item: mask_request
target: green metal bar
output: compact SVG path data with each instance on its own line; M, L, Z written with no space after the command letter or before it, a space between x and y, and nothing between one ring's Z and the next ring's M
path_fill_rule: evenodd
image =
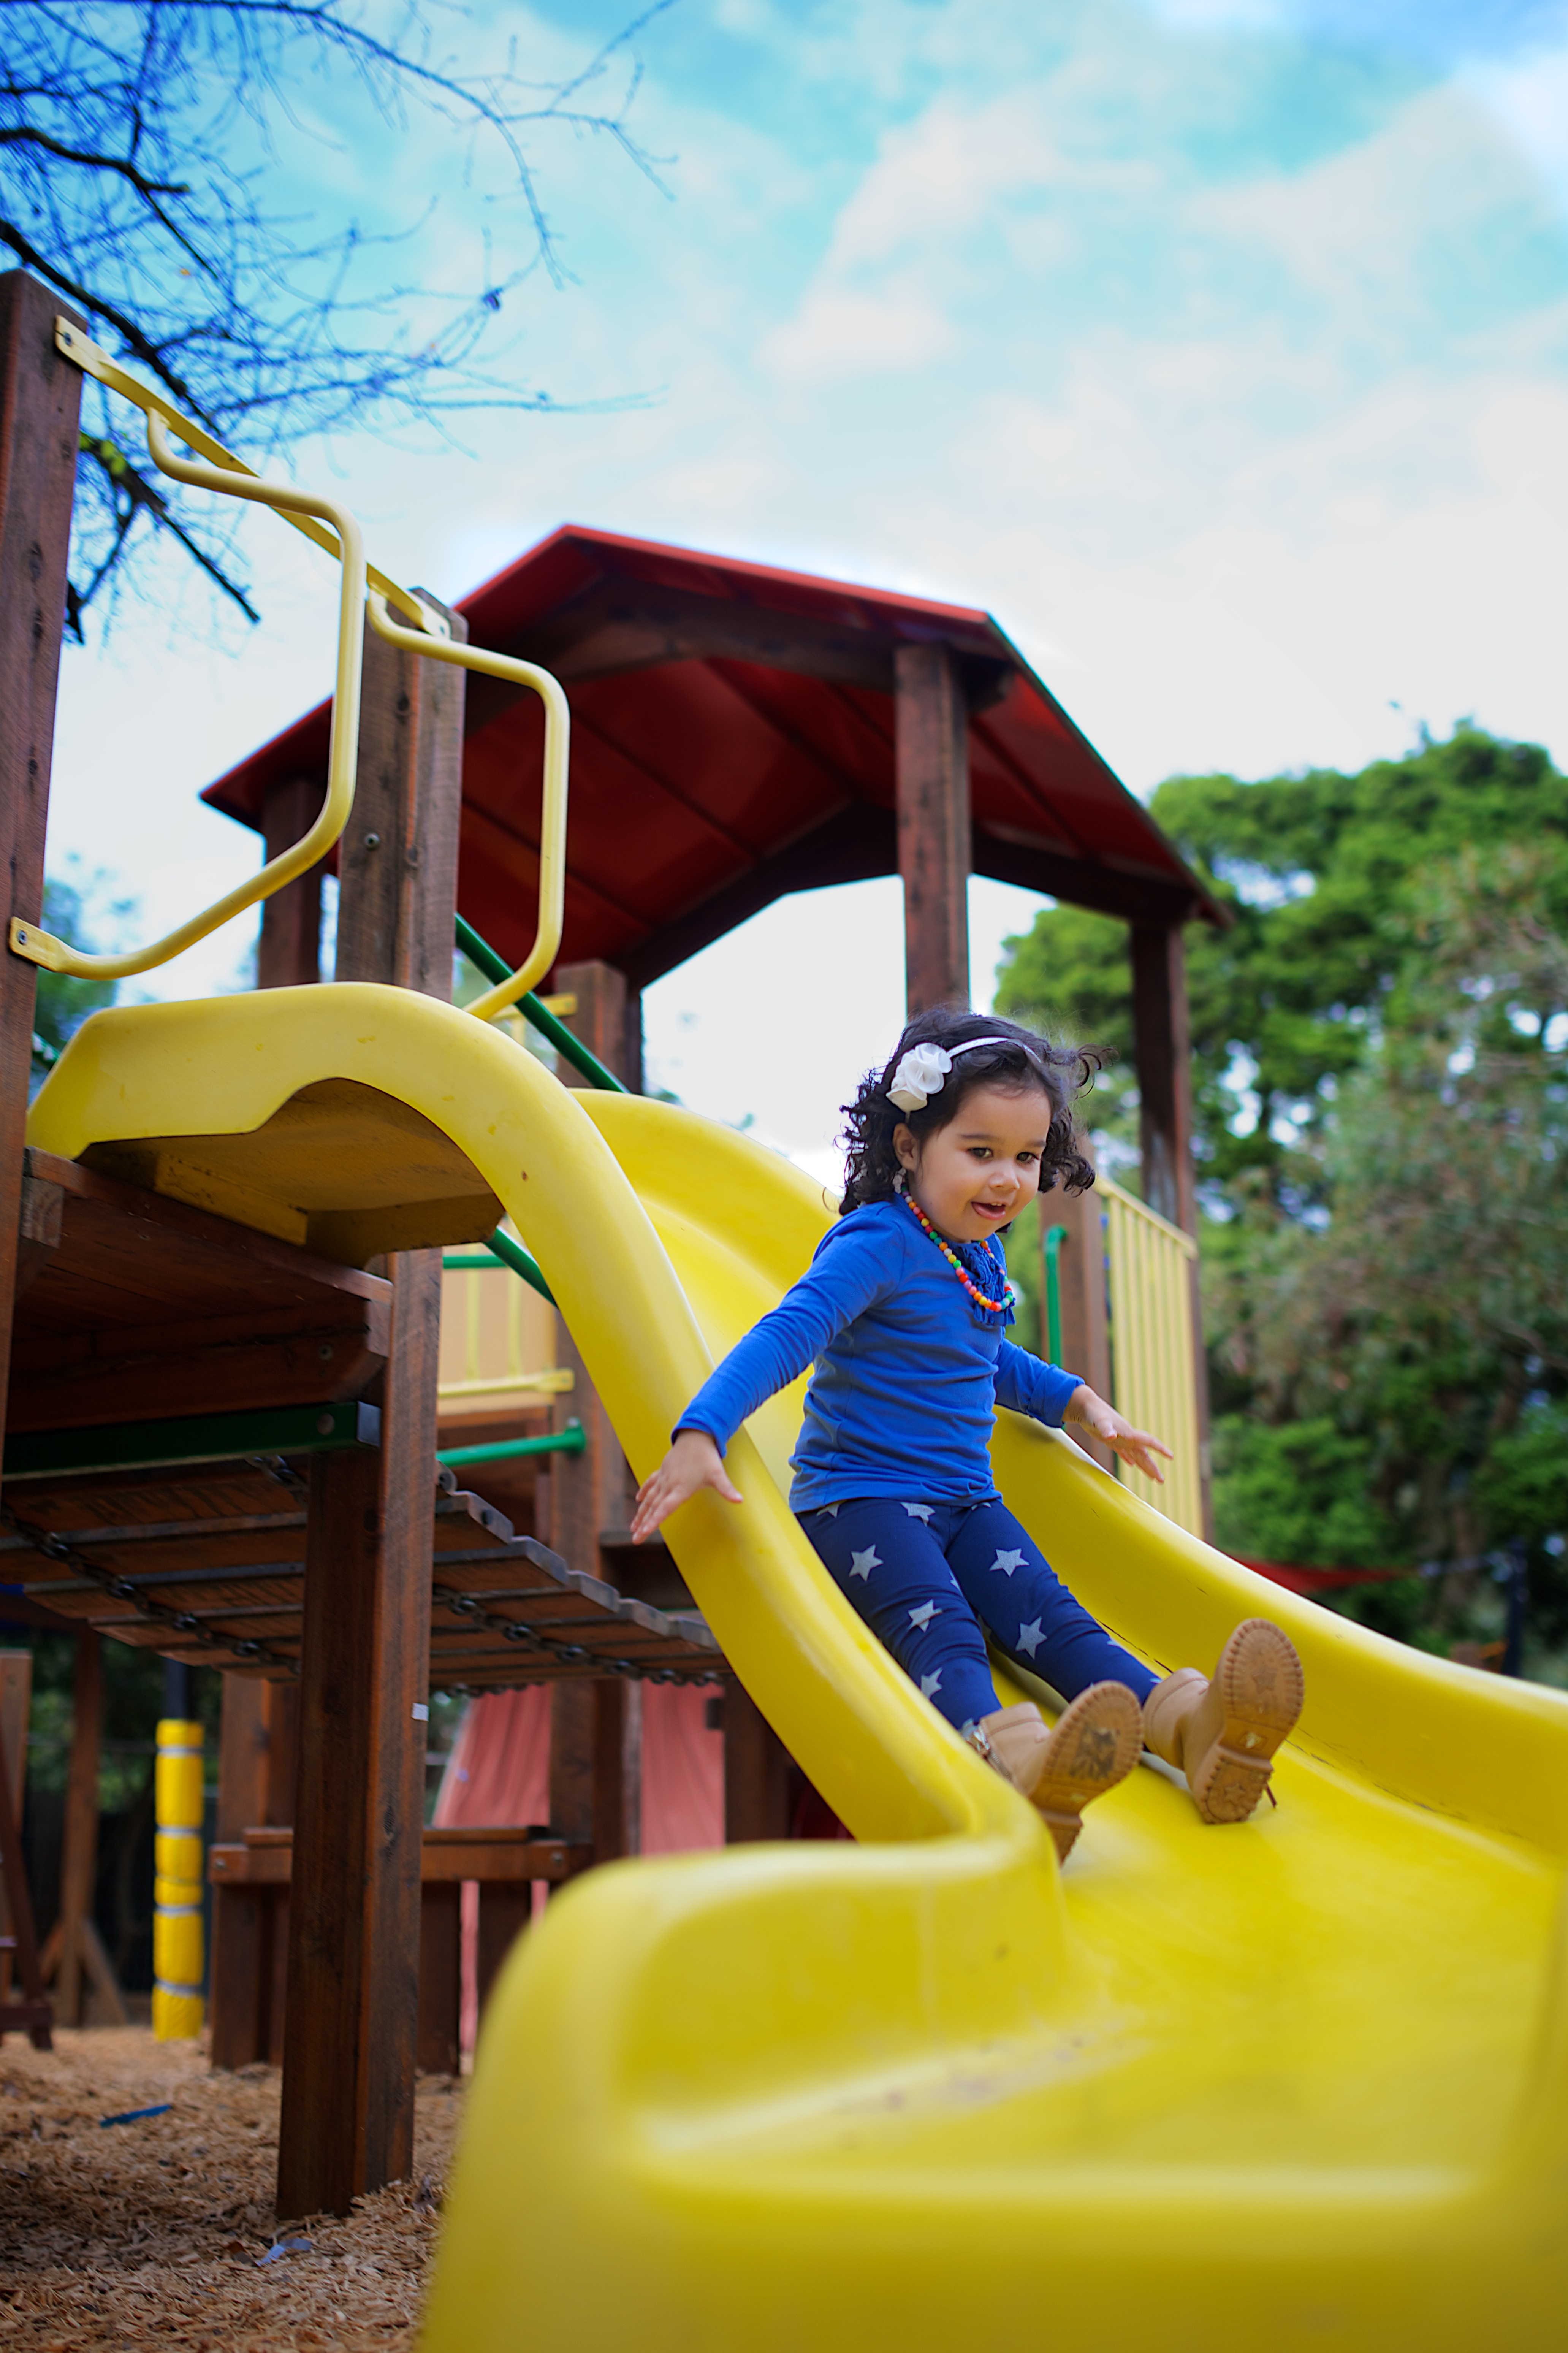
M453 1467L559 1452L580 1455L586 1447L586 1434L580 1421L571 1420L561 1432L446 1450L437 1452L437 1463Z
M531 991L519 999L519 1008L529 1021L578 1072L598 1090L629 1092L544 1006ZM457 944L489 982L498 984L510 977L511 967L459 913L455 920Z
M239 1460L259 1455L306 1455L380 1444L379 1410L353 1399L328 1404L275 1409L87 1429L12 1434L5 1443L4 1473L6 1480Z
M553 1296L539 1266L531 1254L499 1229L490 1238L485 1252L449 1253L443 1256L443 1266L446 1271L492 1271L500 1266L508 1267L549 1303L555 1304Z
M1059 1365L1061 1355L1060 1282L1058 1261L1061 1248L1068 1240L1068 1228L1055 1224L1047 1229L1044 1244L1045 1293L1047 1358L1052 1365Z

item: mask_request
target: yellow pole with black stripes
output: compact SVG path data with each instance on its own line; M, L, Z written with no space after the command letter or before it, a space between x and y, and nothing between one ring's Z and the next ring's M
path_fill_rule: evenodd
M203 1832L205 1796L204 1726L197 1721L172 1717L159 1720L156 1734L155 1789L155 1858L153 2025L157 2039L190 2039L198 2036L204 2024Z

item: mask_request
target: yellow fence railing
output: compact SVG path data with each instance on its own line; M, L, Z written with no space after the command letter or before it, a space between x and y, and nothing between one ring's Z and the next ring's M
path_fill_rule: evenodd
M1195 1374L1193 1283L1198 1245L1186 1233L1104 1176L1100 1176L1092 1197L1105 1203L1114 1405L1128 1419L1164 1439L1175 1453L1162 1487L1122 1463L1118 1473L1130 1488L1190 1534L1205 1535Z
M556 1318L554 1310L489 1252L449 1252L444 1267L438 1396L442 1427L461 1419L491 1421L544 1406L551 1396L571 1390L574 1373L555 1365Z

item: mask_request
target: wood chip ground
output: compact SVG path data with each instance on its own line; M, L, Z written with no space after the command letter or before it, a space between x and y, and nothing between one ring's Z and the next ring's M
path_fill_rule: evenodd
M349 2219L300 2218L281 2225L273 2211L279 2092L279 2071L257 2065L237 2074L213 2073L198 2045L156 2042L147 2028L57 2031L55 2052L41 2054L14 2037L0 2046L0 2346L62 2352L290 2353L304 2348L369 2353L412 2347L462 2098L462 2087L444 2077L420 2078L413 2178L361 2200ZM168 2102L169 2113L133 2124L103 2126L101 2118ZM307 2238L309 2246L262 2260L282 2238Z

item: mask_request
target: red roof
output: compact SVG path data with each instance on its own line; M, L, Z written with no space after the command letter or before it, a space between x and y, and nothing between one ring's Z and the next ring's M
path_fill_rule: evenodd
M943 643L961 661L969 692L974 871L1132 918L1224 920L1142 804L1125 788L986 613L567 525L460 603L472 642L547 664L568 684L574 718L563 962L603 957L643 986L785 892L895 871L893 656L900 645ZM521 957L532 935L535 910L542 723L533 696L471 676L468 686L459 888L462 913L504 955ZM258 829L268 786L309 774L325 778L329 706L323 703L205 790L209 803Z

